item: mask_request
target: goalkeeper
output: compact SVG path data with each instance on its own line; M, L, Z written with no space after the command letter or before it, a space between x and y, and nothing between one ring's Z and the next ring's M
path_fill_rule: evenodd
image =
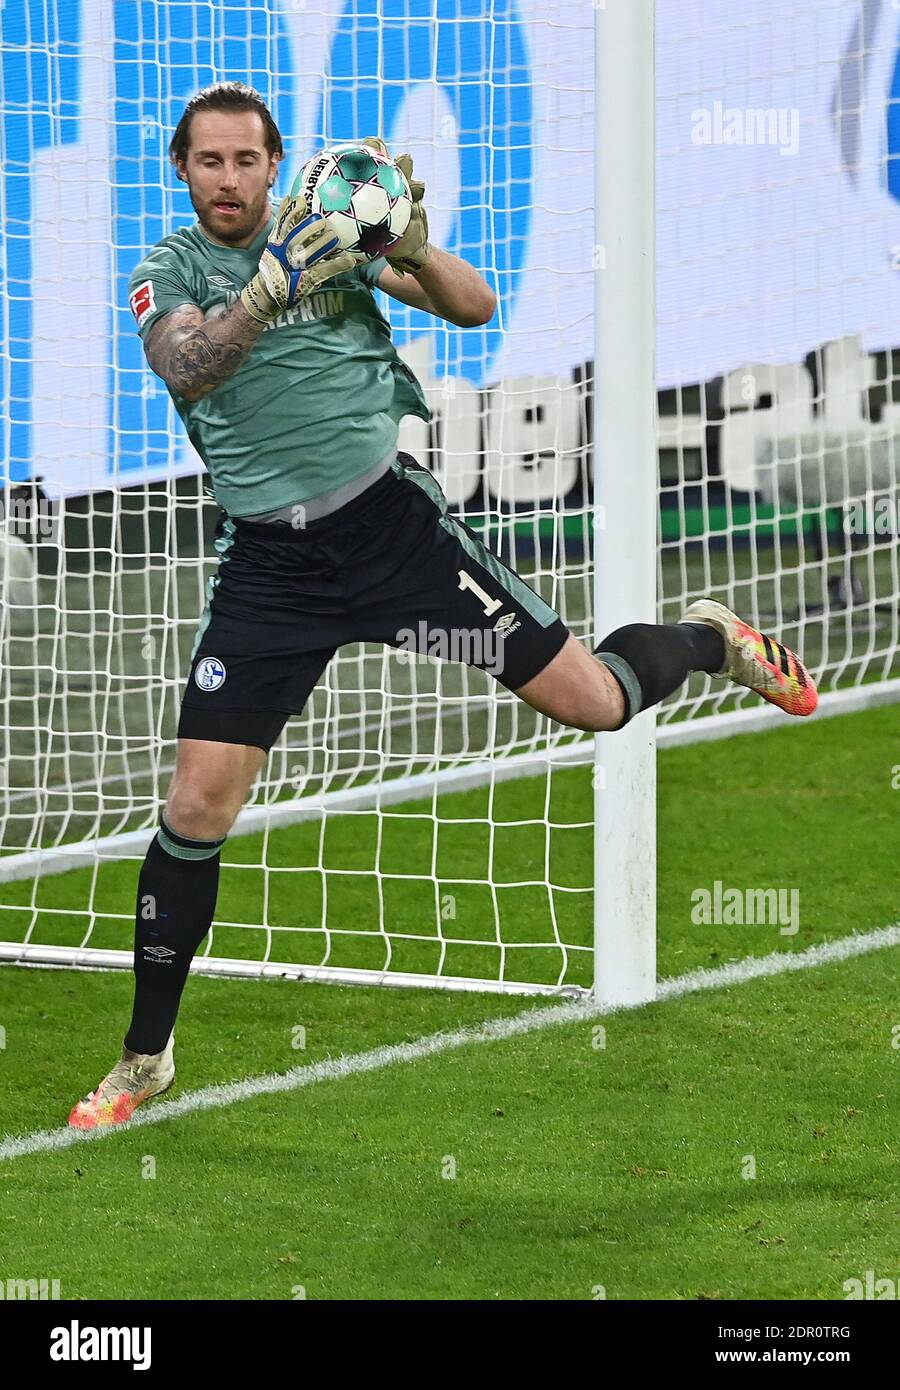
M398 421L407 413L429 418L420 384L399 360L373 290L461 327L484 324L495 314L495 297L485 280L465 261L430 244L422 193L408 155L397 160L410 180L414 208L406 234L378 260L340 249L326 218L308 215L302 200L286 197L275 212L269 198L284 150L278 129L258 93L235 82L208 87L188 102L169 149L178 176L188 187L197 222L159 241L135 270L128 289L149 365L164 380L191 441L207 467L222 513L215 543L220 559L195 644L180 713L176 765L159 827L140 871L137 895L133 1011L120 1060L68 1118L82 1129L127 1121L141 1102L168 1089L174 1077L173 1030L190 963L214 919L222 845L273 743L292 714L300 712L338 646L362 640L398 645L401 634L482 634L467 650L491 657L482 666L529 705L563 724L586 730L615 730L671 692L695 670L728 677L795 715L815 709L816 691L799 658L710 599L694 603L676 625L629 624L608 635L593 656L573 637L555 612L454 515L431 472L397 449Z

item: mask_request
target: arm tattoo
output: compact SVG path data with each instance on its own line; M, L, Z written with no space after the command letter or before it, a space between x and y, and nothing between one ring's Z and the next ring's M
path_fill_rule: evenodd
M169 380L176 391L183 395L189 395L199 387L215 387L232 375L246 358L253 342L242 344L216 341L204 328L197 328L179 343L170 360Z
M151 366L172 389L189 401L198 400L233 375L247 358L263 327L247 313L239 301L218 317L205 318L197 306L185 305L166 315L154 327L147 344L147 356Z

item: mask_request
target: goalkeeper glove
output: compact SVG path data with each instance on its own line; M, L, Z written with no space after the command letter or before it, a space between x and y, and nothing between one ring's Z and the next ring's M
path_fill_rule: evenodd
M417 273L425 266L431 250L428 238L428 226L427 217L422 201L425 189L424 182L413 177L413 163L411 155L405 153L395 157L394 162L407 179L412 197L412 212L406 232L384 252L389 264L401 275L406 272ZM366 137L361 143L392 159L386 143L378 137Z
M271 323L288 308L307 296L327 280L347 271L366 259L364 254L337 250L338 240L326 218L308 214L304 198L287 195L280 203L271 237L260 258L258 271L241 292L241 300L247 312L260 323Z

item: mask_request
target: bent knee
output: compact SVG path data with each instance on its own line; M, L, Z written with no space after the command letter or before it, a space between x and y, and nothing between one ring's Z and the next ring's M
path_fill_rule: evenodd
M610 732L620 728L625 720L623 710L606 699L599 702L584 702L551 715L558 723L586 732Z
M176 785L171 788L164 812L166 822L173 831L188 838L203 840L214 840L224 838L231 829L241 805L228 798L213 795L197 787Z
M606 708L592 715L587 723L576 726L588 732L612 732L622 728L625 722L624 712L620 709L614 710Z
M606 732L621 728L626 716L624 697L621 687L608 667L586 651L573 637L538 676L516 691L517 695L534 708L561 724L587 732Z

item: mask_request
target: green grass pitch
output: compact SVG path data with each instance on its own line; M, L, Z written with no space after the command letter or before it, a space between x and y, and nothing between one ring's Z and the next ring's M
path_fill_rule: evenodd
M682 998L607 1018L602 1049L589 1022L578 1022L132 1130L92 1144L0 1162L0 1277L58 1278L66 1298L554 1299L842 1298L845 1279L900 1276L896 1104L900 1061L895 949L846 962ZM900 742L896 709L884 709L660 754L660 975L806 946L897 922L896 836ZM192 978L178 1030L178 1095L207 1084L256 1076L535 1007L519 998ZM0 968L0 1135L60 1126L71 1103L109 1066L127 1020L131 985L127 975ZM771 925L693 925L690 894L715 883L798 889L800 929L788 937ZM589 800L583 770L560 774L557 820L577 825ZM589 881L590 837L572 829L560 869L573 885ZM102 886L111 934L135 868L125 865ZM536 790L525 782L505 784L502 816L528 819ZM85 901L83 875L46 881L57 909ZM476 841L458 845L443 873L478 874L481 852ZM308 826L279 832L278 855L308 853ZM254 884L235 869L229 891L235 914ZM515 913L537 920L542 904L524 891ZM415 808L409 808L404 844L416 862ZM583 933L584 894L565 931ZM455 803L463 820L479 802L468 792ZM530 852L513 836L501 863ZM391 914L405 914L401 881ZM292 1047L298 1026L305 1030L305 1050Z

